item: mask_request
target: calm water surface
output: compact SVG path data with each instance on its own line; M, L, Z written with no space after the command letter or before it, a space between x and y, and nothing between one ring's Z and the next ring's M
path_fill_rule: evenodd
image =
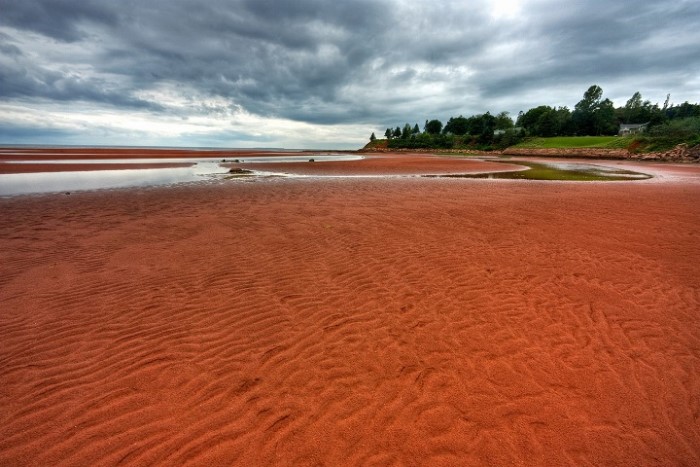
M167 185L200 181L219 177L227 173L228 169L220 166L221 159L181 158L106 159L61 159L43 161L35 160L23 160L19 159L13 162L35 164L71 164L75 163L86 164L125 164L192 163L192 167L175 168L131 169L64 172L49 172L18 174L0 174L0 196L12 196L16 195L132 187ZM315 162L360 160L363 156L349 155L305 155L303 156L247 157L238 159L234 156L224 159L228 162L238 161L242 163L293 162L307 162L311 157Z

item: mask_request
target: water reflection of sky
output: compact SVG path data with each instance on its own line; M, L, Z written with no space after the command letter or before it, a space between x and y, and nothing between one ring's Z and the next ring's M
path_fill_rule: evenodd
M138 163L193 163L192 167L176 168L135 169L58 172L25 173L15 174L0 174L0 196L8 196L24 194L31 194L145 186L167 185L205 180L209 177L227 173L228 169L219 165L221 159L214 160L208 159L161 158L149 159L69 159L39 161L17 160L22 163L55 164L75 163L104 164L122 163L126 165ZM259 157L241 158L240 162L260 163L265 162L304 162L312 158L317 161L359 160L363 156L345 155L305 155L307 156ZM226 162L233 162L235 158L226 158Z
M203 175L198 173L194 166L185 168L141 169L107 170L97 171L59 172L26 173L20 174L6 174L0 175L0 196L87 190L128 187L164 185L177 183L190 182L204 179Z
M315 162L336 161L351 161L363 159L365 157L359 155L326 154L322 155L286 156L262 156L240 157L232 156L219 159L205 158L137 158L121 159L117 158L111 159L55 159L47 160L33 159L29 158L5 161L7 163L40 164L147 164L170 163L191 163L195 164L216 163L224 161L230 163L237 161L241 163L273 163L306 162L313 158Z

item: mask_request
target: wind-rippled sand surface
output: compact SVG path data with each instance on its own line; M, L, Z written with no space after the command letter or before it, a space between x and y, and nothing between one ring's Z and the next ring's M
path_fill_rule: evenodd
M440 179L278 179L249 182L1 199L0 208L0 465L502 465L696 465L700 463L700 218L698 182L563 183Z

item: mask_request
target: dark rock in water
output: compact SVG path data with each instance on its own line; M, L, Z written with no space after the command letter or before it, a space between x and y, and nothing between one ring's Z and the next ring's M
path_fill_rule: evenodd
M222 159L221 162L223 163L227 162L226 159Z
M235 163L239 163L240 162L239 159L235 159L233 162Z
M251 174L254 173L250 170L248 170L240 168L231 168L229 171L229 173L234 174Z
M69 195L72 193L70 192L65 192L65 195Z
M308 160L310 161L308 162L314 162L316 161L312 158Z

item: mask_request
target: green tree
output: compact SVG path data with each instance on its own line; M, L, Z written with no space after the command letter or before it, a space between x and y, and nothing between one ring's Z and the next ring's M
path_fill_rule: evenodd
M374 132L372 132L370 137L370 141L373 142L376 140L376 137Z
M544 137L551 137L559 134L559 124L556 110L551 109L541 114L534 126L532 134Z
M503 111L498 114L495 118L495 128L499 130L504 130L509 129L514 127L513 121L509 115L509 112Z
M525 113L521 113L518 118L517 125L524 128L529 135L548 137L570 134L571 113L567 107L560 107L557 109L544 105L529 110Z
M428 121L425 126L425 130L428 134L432 135L436 135L440 134L443 125L442 122L436 119L435 119Z
M603 92L601 88L597 85L591 85L584 94L583 99L576 104L572 116L572 121L575 133L581 135L595 135L597 126L595 114L598 110L600 106Z
M481 130L479 133L479 142L482 144L490 144L493 140L494 132L496 124L496 117L492 116L489 111L481 116L481 123L482 121Z
M539 132L538 123L543 115L552 111L551 107L544 105L527 110L527 112L519 114L516 125L525 129L530 134L539 136Z
M598 106L598 107L594 113L594 134L599 135L614 135L618 133L619 125L615 113L614 105L610 99L605 98Z
M448 121L443 130L443 133L448 134L460 135L464 135L468 132L469 124L468 119L461 115L458 117L451 117Z
M392 139L393 135L393 133L391 129L389 128L387 128L384 135L388 140Z
M420 129L417 123L416 123L413 128L412 131L413 134L415 135L420 134Z
M635 92L633 96L627 101L624 108L622 108L618 114L621 120L626 123L643 123L654 122L658 123L663 120L662 113L657 104L653 105L648 100L643 101L640 92Z
M557 124L557 128L558 130L556 134L557 136L566 135L572 135L572 125L571 112L567 106L556 108Z
M393 133L393 137L396 138L400 138L401 136L401 128L397 126L394 130Z
M700 104L691 104L687 101L677 106L673 105L666 110L666 114L670 120L676 119L700 116Z
M641 94L637 90L633 95L626 103L623 112L623 119L625 123L642 123L640 122L633 122L633 120L636 120L636 117L643 105L642 98Z

